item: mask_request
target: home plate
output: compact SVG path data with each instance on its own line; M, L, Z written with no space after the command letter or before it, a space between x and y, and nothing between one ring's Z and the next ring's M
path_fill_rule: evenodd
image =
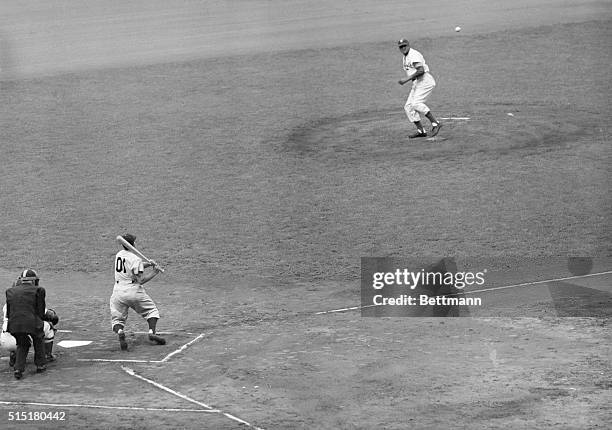
M66 348L70 348L89 345L93 342L91 341L70 340L63 340L58 343L59 346Z

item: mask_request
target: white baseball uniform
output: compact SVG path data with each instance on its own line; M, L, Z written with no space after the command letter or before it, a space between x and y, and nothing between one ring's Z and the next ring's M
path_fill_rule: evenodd
M411 47L408 54L403 57L403 67L406 72L408 77L412 76L417 70L416 66L419 62L423 67L425 73L413 81L411 90L404 108L409 120L413 122L421 121L419 113L426 115L430 110L425 103L431 93L436 85L434 78L429 72L429 68L422 54Z
M111 320L112 327L118 324L124 327L128 316L128 310L131 308L145 319L154 318L161 318L157 306L146 292L144 288L137 280L137 276L144 272L144 267L143 262L139 257L127 250L121 250L116 254L115 261L115 283L110 300Z

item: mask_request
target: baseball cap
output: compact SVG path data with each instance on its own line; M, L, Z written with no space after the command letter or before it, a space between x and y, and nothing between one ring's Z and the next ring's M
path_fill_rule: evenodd
M127 233L122 235L123 239L124 239L133 246L135 246L134 245L136 238L137 237L129 233Z
M409 41L406 39L400 39L398 42L398 47L408 46L409 45Z

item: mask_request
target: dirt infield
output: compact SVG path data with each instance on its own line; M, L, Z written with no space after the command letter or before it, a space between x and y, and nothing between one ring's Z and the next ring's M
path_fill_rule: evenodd
M537 428L603 428L612 421L609 310L612 302L610 206L610 9L607 2L460 2L434 1L435 16L411 2L367 3L293 2L205 2L183 2L113 3L115 9L92 2L32 2L7 6L0 20L2 66L0 128L3 221L1 231L0 283L8 287L24 265L37 268L50 304L60 316L58 340L92 340L85 348L56 348L58 357L45 375L34 374L31 362L23 380L14 380L4 353L0 365L0 428L205 428L324 429ZM360 313L360 258L365 256L447 258L486 264L491 274L486 288L511 287L486 293L487 307L467 318L368 318ZM110 327L108 307L117 234L127 231L137 234L139 248L167 269L146 287L160 307L168 345L151 346L144 335L146 324L131 312L128 323L130 351L122 353ZM444 121L443 141L407 141L412 128L402 110L407 91L396 83L403 73L395 39L408 36L427 59L438 84L429 104ZM13 422L9 412L64 411L68 422ZM567 260L573 255L593 258L588 276L575 276Z

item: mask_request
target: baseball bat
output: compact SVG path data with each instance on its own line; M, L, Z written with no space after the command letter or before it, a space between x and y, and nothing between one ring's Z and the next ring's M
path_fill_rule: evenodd
M131 244L121 236L117 236L116 239L120 244L124 246L145 261L151 263L151 260L147 257ZM164 268L163 270L160 266L156 265L157 269L161 272L164 273Z

